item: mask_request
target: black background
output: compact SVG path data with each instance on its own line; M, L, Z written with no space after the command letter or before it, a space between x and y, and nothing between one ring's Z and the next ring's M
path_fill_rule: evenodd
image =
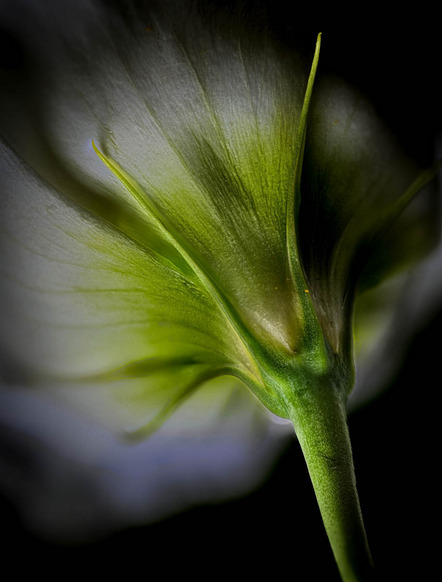
M95 544L60 546L35 539L22 528L13 508L6 501L2 501L3 562L13 564L15 578L23 568L62 579L68 574L106 577L109 573L155 579L187 577L191 579L281 577L296 581L340 581L298 444L295 440L284 452L267 482L245 498L215 506L201 507L154 525L129 529ZM440 577L438 547L438 497L440 489L438 470L439 409L438 404L441 311L426 328L418 330L409 347L406 359L391 388L377 400L349 418L360 498L373 556L382 580L434 580ZM320 67L343 75L368 93L406 148L423 163L431 159L435 140L441 133L440 45L437 38L423 33L411 36L401 31L390 32L371 30L324 33ZM284 14L275 9L275 23L286 33ZM314 42L316 33L299 32L305 43Z

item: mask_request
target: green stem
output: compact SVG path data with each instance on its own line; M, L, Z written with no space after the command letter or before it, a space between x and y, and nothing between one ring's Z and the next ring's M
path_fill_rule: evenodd
M308 390L295 392L290 405L292 421L306 461L328 537L343 581L348 582L366 582L375 580L373 565L364 527L356 485L351 447L346 418L345 403L338 388L329 384L312 386Z

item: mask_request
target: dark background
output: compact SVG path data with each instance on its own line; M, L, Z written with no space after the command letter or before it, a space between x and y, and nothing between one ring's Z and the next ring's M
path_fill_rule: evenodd
M4 499L1 506L3 563L13 565L15 578L24 569L60 578L70 574L89 577L115 574L153 579L188 577L192 579L273 577L301 581L340 581L298 444L295 440L283 453L267 483L245 498L219 505L199 508L151 526L128 529L95 544L68 546L49 544L34 538L22 528L13 508ZM434 580L440 576L439 555L438 496L440 489L438 473L439 410L438 406L441 310L428 326L418 331L411 342L401 370L388 392L349 418L360 498L374 560L383 580ZM320 68L344 75L368 94L409 152L425 164L432 157L435 139L441 134L440 48L438 39L423 32L414 36L397 31L359 30L334 33L324 32ZM274 22L288 38L294 31L286 27L286 14L278 10L276 4L273 11ZM304 43L314 43L316 33L298 32Z

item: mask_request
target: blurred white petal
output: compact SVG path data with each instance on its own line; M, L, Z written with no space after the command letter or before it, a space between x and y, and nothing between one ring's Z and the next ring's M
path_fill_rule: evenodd
M220 391L209 385L200 391L150 438L137 444L124 442L97 423L37 393L16 386L0 389L0 429L3 449L8 452L1 460L0 486L18 509L26 529L45 539L59 542L86 541L96 539L127 526L150 523L198 505L232 499L248 492L264 480L293 431L292 427L271 416L255 403L244 389L224 380L224 390Z

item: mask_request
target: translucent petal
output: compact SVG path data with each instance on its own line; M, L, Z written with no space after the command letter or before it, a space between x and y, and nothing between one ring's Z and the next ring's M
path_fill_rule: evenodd
M216 375L236 371L247 376L253 374L254 367L243 344L211 298L199 284L167 259L149 248L142 247L105 222L72 205L45 184L7 149L3 154L5 196L3 202L1 238L2 250L2 341L9 359L23 375L32 374L32 382L50 385L50 380L71 379L72 387L81 380L96 380L95 396L110 392L120 404L126 402L138 411L135 418L148 420L177 402L204 381ZM99 385L110 386L100 392Z
M133 199L91 153L91 140L124 170L156 208L170 232L184 244L218 288L223 290L246 327L255 335L277 343L285 349L294 349L299 339L299 317L287 256L286 221L288 200L293 197L296 157L293 153L308 71L303 63L257 33L254 37L219 25L216 33L193 13L186 24L178 7L141 13L128 9L123 15L120 9L103 12L97 3L81 5L68 33L57 36L52 27L60 27L58 10L45 15L35 48L32 30L27 40L37 56L38 84L32 85L33 105L28 117L22 103L17 107L33 139L6 121L8 139L38 172L78 202L117 221L128 223L124 228L134 230L128 208L137 209ZM36 19L43 17L36 7L31 7ZM44 29L49 37L41 44ZM105 208L108 198L114 209ZM121 211L121 200L128 204Z

